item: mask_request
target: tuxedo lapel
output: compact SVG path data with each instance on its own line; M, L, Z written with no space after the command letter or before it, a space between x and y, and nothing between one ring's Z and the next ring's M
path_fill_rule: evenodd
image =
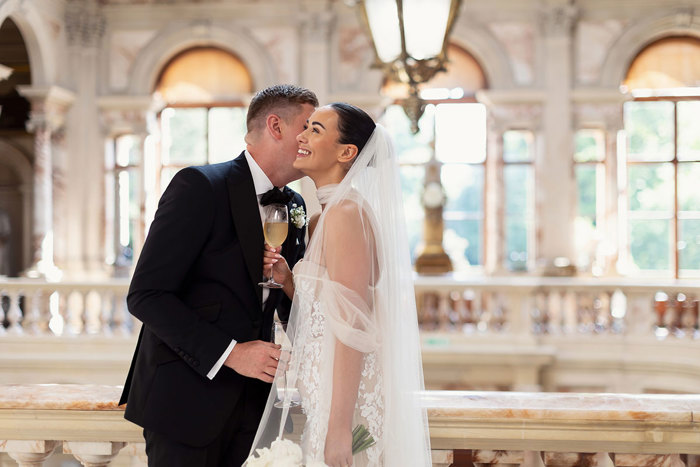
M255 288L260 305L262 305L262 288L257 285L262 279L262 257L264 244L262 228L255 190L250 170L244 154L232 161L229 175L227 179L227 186L229 194L231 213L241 246L251 282Z

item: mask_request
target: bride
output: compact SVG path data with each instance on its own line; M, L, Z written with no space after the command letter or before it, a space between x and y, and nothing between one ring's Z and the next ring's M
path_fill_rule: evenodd
M283 354L251 454L278 438L300 439L304 464L323 462L332 467L359 466L426 466L431 465L427 418L418 400L423 381L412 275L404 223L398 168L388 134L361 109L344 103L335 103L315 110L298 138L299 148L294 166L314 181L322 211L309 222L310 241L304 259L297 264L292 273L277 249L266 246L264 261L265 267L273 267L274 277L284 284L284 291L294 301L286 331L292 350ZM376 443L354 456L352 452L353 428L363 425ZM289 403L299 399L304 417L291 419Z

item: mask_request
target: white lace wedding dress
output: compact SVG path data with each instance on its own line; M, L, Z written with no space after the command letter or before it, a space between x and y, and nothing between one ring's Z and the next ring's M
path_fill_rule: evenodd
M423 381L412 272L406 238L397 165L385 130L378 126L341 184L319 188L317 195L323 209L303 260L294 267L295 291L287 331L291 347L291 358L282 357L275 380L251 453L279 438L301 439L304 463L324 460L324 451L334 392L333 381L345 382L342 371L334 371L336 348L360 352L362 360L360 380L353 415L352 426L364 425L376 442L372 447L353 456L353 465L359 467L430 466L430 448L426 413L420 402ZM304 417L294 416L291 424L288 419L296 409L274 407L278 399L292 400L292 394L298 394Z

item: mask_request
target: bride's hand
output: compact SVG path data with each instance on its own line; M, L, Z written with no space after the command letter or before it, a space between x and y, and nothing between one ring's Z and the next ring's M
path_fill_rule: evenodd
M336 429L329 427L326 439L324 452L325 462L329 467L348 467L353 465L352 452L352 431L345 429Z
M281 250L281 247L274 248L265 243L263 257L263 268L265 273L268 277L272 268L274 280L279 283L285 285L291 282L292 274L284 257L280 254Z

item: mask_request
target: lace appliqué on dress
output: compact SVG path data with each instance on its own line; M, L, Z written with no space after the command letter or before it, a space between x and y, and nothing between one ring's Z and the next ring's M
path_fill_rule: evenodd
M308 326L304 326L303 335L304 348L294 356L300 359L297 383L302 397L302 409L307 418L302 437L302 446L306 462L324 459L325 441L330 413L332 374L323 374L332 372L332 363L329 359L333 349L325 349L324 345L334 342L326 338L326 322L315 286L316 281L299 277L296 287L300 308L300 312ZM378 369L378 356L376 352L365 354L354 418L354 425L361 424L365 425L375 440L375 445L356 456L355 466L380 467L383 463L384 387L381 373Z

